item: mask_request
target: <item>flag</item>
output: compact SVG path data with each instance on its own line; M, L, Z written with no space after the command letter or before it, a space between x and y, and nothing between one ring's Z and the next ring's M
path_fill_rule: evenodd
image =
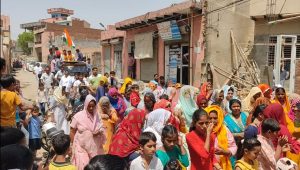
M62 37L64 42L65 42L68 47L76 48L75 47L75 45L71 38L71 37L68 32L67 29L64 29L64 32Z

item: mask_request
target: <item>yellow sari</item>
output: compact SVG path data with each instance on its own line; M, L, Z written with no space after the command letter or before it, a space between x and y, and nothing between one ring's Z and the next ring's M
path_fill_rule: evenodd
M214 133L216 134L218 142L218 147L228 151L228 145L227 133L226 128L223 122L224 122L224 114L222 110L219 106L213 105L211 105L204 109L208 114L212 111L216 111L217 113L218 118L218 122L216 126L214 127L213 132ZM222 168L222 169L231 170L232 168L232 166L230 160L228 156L220 155L220 159L219 163Z
M125 92L127 84L131 84L132 83L132 79L130 77L126 77L124 80L124 82L122 86L121 87L119 92L121 93L119 94L125 94Z

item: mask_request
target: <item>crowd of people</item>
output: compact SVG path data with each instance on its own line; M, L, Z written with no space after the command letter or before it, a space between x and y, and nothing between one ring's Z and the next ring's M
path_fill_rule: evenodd
M226 85L220 89L213 89L212 82L205 82L199 87L166 81L164 77L155 74L153 80L146 84L141 81L136 82L127 76L122 84L113 71L108 74L100 75L97 67L92 67L90 75L76 74L72 76L62 66L55 70L56 61L52 67L47 67L37 77L39 81L36 104L28 106L23 104L21 90L16 79L10 75L1 75L1 158L2 169L30 169L36 157L36 151L41 148L41 127L44 119L55 124L57 130L63 130L65 134L60 134L51 139L55 154L46 167L51 170L60 169L99 170L97 169L118 170L128 169L135 170L186 170L214 170L259 170L274 169L296 170L300 165L300 96L296 94L287 94L284 88L280 86L271 87L265 83L251 89L246 97L240 96L239 91L235 86ZM5 66L1 60L1 70Z

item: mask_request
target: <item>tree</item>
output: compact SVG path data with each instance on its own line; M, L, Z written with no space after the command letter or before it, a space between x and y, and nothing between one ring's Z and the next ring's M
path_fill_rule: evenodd
M18 35L18 44L24 52L25 54L29 55L31 52L31 48L28 47L28 43L31 43L29 42L33 43L34 41L34 36L33 32L24 32Z

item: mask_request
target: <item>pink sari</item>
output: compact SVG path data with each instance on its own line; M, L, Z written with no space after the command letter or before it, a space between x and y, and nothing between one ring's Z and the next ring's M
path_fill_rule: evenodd
M85 165L87 165L90 159L95 156L103 153L103 145L106 141L105 136L105 128L104 128L101 120L99 119L96 106L93 112L93 115L88 112L87 109L89 103L94 100L96 104L96 100L92 95L88 95L84 103L84 109L76 114L73 118L72 122L70 126L77 130L74 139L72 151L73 155L72 156L72 163L80 170L84 169ZM98 133L100 135L94 135Z

